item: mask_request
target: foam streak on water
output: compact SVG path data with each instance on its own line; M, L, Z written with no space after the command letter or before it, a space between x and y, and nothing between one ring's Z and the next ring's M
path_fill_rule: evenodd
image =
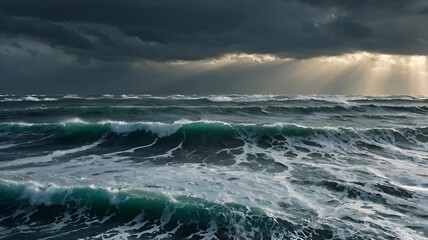
M0 239L428 239L428 150L428 98L412 96L324 96L230 95L190 96L114 95L86 96L71 94L67 95L0 95Z

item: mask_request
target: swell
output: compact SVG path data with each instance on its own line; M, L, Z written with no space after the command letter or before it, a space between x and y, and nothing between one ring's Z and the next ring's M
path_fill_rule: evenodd
M171 106L171 104L159 105L146 105L142 106L137 104L131 105L113 105L106 106L106 103L94 106L90 105L70 106L44 106L17 108L15 106L11 108L6 107L0 110L0 121L19 121L23 119L30 121L46 121L46 119L62 119L71 116L101 120L106 118L113 119L130 120L138 118L147 118L147 116L154 118L170 118L187 115L192 116L204 115L237 116L251 116L255 115L263 117L280 117L298 115L323 114L332 115L341 115L358 114L358 116L362 116L366 115L380 119L386 116L390 118L398 118L405 114L419 114L424 115L428 113L428 106L424 105L378 105L374 104L354 105L318 105L315 103L308 103L304 105L282 105L277 103L270 104L250 105L212 105L206 104L196 105L180 104Z
M299 207L280 201L276 203L283 210L282 214L269 214L260 208L252 207L233 202L215 202L200 198L185 196L170 196L160 192L129 188L107 188L83 185L77 186L61 186L53 184L42 184L35 182L0 181L0 239L18 239L59 238L65 236L70 239L76 239L85 236L89 239L119 238L134 239L149 239L162 237L164 239L353 239L365 239L369 236L376 236L380 239L395 239L388 230L374 224L368 228L365 221L355 220L351 216L338 219L326 219L311 209L300 209L306 211L306 220L294 217L292 211L299 212ZM403 189L377 185L378 191L372 192L365 192L360 185L340 183L332 181L304 181L296 184L318 186L330 191L340 193L351 199L362 199L387 204L380 193L407 198L412 198L411 194ZM337 225L354 230L345 232L337 229Z
M197 121L183 120L175 121L170 123L156 122L136 122L114 121L107 120L98 122L86 122L76 118L71 120L57 123L37 123L15 122L6 122L0 123L0 133L4 135L10 133L51 133L60 132L65 135L76 134L83 136L95 133L100 136L108 132L116 133L118 135L128 135L132 133L139 132L148 133L161 138L172 136L179 132L186 132L187 136L209 134L216 132L219 134L240 135L240 133L246 133L246 135L269 136L275 136L279 135L288 136L306 136L318 134L339 134L352 135L367 134L371 136L380 136L384 134L395 133L409 133L413 134L417 133L426 134L428 130L428 127L421 126L417 127L373 128L332 127L311 127L297 124L287 123L260 124L234 123L230 123L219 121L201 120Z
M327 238L333 236L333 230L327 227L323 229L315 229L308 226L294 224L286 220L268 216L262 209L248 207L235 203L217 203L198 198L180 196L172 198L159 193L132 189L127 190L107 189L83 186L79 187L64 187L31 183L24 184L0 182L0 236L16 239L60 236L65 232L68 239L80 236L94 237L111 236L120 233L126 233L130 237L154 238L161 235L167 238L179 239L190 238L216 238L221 239L232 238L253 238L264 239L284 236L295 237L314 234Z
M38 156L46 152L61 151L61 155L70 155L70 158L92 154L99 155L115 153L130 157L135 160L143 160L152 159L161 164L161 159L189 162L211 161L227 165L236 163L241 156L248 160L255 157L255 162L259 158L247 150L258 151L267 158L266 151L274 151L289 157L303 156L327 158L332 158L335 153L346 155L351 152L360 153L371 153L386 156L386 151L392 149L396 152L401 154L399 150L425 151L428 140L428 127L376 128L359 129L355 128L327 127L317 128L294 124L279 123L270 125L256 124L233 124L216 121L178 121L171 123L149 122L118 122L114 121L92 122L84 122L79 119L61 123L41 123L37 124L23 123L0 123L0 147L0 157L4 160L10 160L27 157ZM84 149L84 151L76 151L72 149ZM73 154L62 154L69 151ZM285 166L279 166L284 170Z
M112 100L157 100L176 101L180 100L189 101L231 102L241 102L239 103L252 102L279 101L309 101L332 102L367 102L390 103L402 103L417 102L424 103L428 102L428 98L420 96L407 96L403 95L379 96L354 96L332 95L262 95L258 94L252 95L238 95L234 94L226 95L182 95L178 94L174 95L155 96L146 94L139 94L135 95L129 94L113 95L109 94L99 95L58 94L52 95L7 95L0 95L0 102L32 102L49 101L72 100L76 99L85 100L101 100L105 101Z

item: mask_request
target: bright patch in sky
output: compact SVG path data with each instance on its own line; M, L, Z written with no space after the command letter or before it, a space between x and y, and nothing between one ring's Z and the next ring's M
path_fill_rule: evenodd
M217 67L235 64L250 64L258 66L266 65L270 70L264 73L267 78L275 79L275 87L265 90L269 91L274 90L281 86L281 80L283 84L282 88L293 88L293 91L301 92L330 93L325 91L331 90L331 94L337 92L351 94L393 94L404 93L422 95L428 95L428 64L426 56L416 56L394 55L363 52L357 52L336 56L326 56L307 59L302 59L280 58L273 55L253 54L229 54L217 59L199 61L200 67L212 68L214 64Z
M354 77L361 82L360 88L364 88L365 91L373 93L381 93L386 89L390 88L390 84L393 84L397 81L406 79L407 83L406 89L401 90L414 94L424 95L428 94L428 71L427 56L412 56L394 55L370 53L366 52L362 52L358 53L347 54L340 56L325 57L315 58L319 60L319 64L328 63L325 65L332 65L337 67L337 72L347 72L351 73L355 71L360 73Z

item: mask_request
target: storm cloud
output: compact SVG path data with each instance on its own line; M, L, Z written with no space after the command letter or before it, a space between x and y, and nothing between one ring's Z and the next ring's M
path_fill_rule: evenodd
M189 72L196 69L180 69L171 63L183 61L189 62L208 61L221 58L229 54L252 54L267 55L280 59L304 60L324 56L336 56L350 53L361 52L401 55L428 55L428 13L428 3L424 0L250 0L220 0L212 1L190 0L45 0L1 0L0 8L0 87L3 92L15 92L23 86L27 86L27 92L32 89L39 92L63 92L67 90L81 92L105 91L121 89L125 92L140 84L139 91L162 92L163 79L170 78L176 81L189 78ZM228 68L218 68L200 76L215 78L221 76L225 79L235 70ZM100 80L105 88L94 87L89 89L84 84L100 85ZM171 87L163 92L172 92L178 87ZM236 69L247 69L242 62ZM121 81L132 87L122 88ZM198 80L192 80L194 86Z
M29 0L1 0L0 5L0 30L2 37L19 36L47 43L74 55L109 60L141 58L158 61L181 60L196 60L216 57L229 53L241 52L246 53L271 54L283 57L305 58L322 55L333 55L356 51L370 51L394 54L427 54L428 29L425 24L428 20L427 16L423 14L427 6L424 1L410 0L353 1L325 0L318 1L308 0L273 0L265 1L257 0L211 1L189 0L147 0L143 1L133 0L66 0L62 1L50 0L37 1Z

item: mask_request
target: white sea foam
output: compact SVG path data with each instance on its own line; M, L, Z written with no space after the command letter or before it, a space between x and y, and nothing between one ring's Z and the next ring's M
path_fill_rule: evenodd
M101 143L103 142L103 138L100 139L90 144L75 148L70 149L58 150L53 151L46 155L39 156L33 157L29 157L18 159L11 161L0 162L0 167L16 167L30 164L34 165L35 164L45 163L53 161L55 158L75 153L82 152L95 147Z
M10 125L14 126L29 127L40 124L44 125L43 124L45 123L34 123L18 122L7 122L3 123L0 123L0 125Z
M264 124L261 126L268 127L276 127L276 128L280 127L280 128L288 126L292 126L300 128L307 128L309 129L310 127L294 123L290 123L276 122L278 123Z
M55 98L49 98L47 97L43 98L39 98L32 96L28 96L21 99L24 99L22 100L29 101L37 101L35 102L44 101L57 101L57 99Z
M80 99L81 97L79 95L75 94L67 94L69 95L64 95L63 98L68 99Z
M147 95L144 97L152 99L167 100L199 100L204 99L203 97L192 95L185 95L175 94L177 95L161 96L155 96Z
M76 183L68 185L60 185L53 183L48 183L48 184L35 181L23 182L12 180L1 180L8 184L10 188L17 189L17 186L23 187L21 195L21 199L28 199L31 204L38 205L44 205L48 206L57 203L64 204L64 200L71 194L72 194L74 189L83 188L87 187L96 190L101 190L106 192L109 199L109 203L112 205L117 205L122 203L123 199L120 199L118 195L120 192L118 188L114 188L110 187L102 188L94 186L74 185L79 183ZM53 198L54 195L62 195L58 198ZM122 189L124 193L128 190ZM53 202L58 200L60 202Z
M124 134L134 132L138 130L145 130L154 134L160 137L166 137L171 135L177 132L177 130L181 128L183 124L180 122L176 122L168 124L169 123L151 122L132 122L132 123L120 121L102 121L101 124L108 124L113 132L120 134Z
M18 102L27 101L32 102L49 101L56 101L59 99L47 97L38 97L30 95L30 96L23 97L9 98L5 98L0 100L0 102Z
M214 102L229 102L233 101L233 98L226 96L210 96L212 97L208 97L207 99Z
M73 124L89 124L89 122L87 122L77 117L69 119L59 122L61 123L58 123L62 125Z
M20 144L15 144L9 143L11 144L4 144L0 145L0 150L3 149L5 149L13 147L18 145Z
M259 95L255 94L257 95L212 95L207 97L208 100L215 102L260 102L274 100L284 100L289 99L282 96L282 97L278 95Z
M1 99L0 102L4 102L19 101L23 101L21 99L9 98L3 98L5 99Z
M134 122L114 121L106 120L108 121L97 122L100 124L108 124L113 132L120 134L125 134L134 132L140 130L144 130L151 133L156 135L161 138L173 135L181 128L185 125L190 124L196 124L200 123L209 124L219 124L227 126L231 126L231 124L225 122L219 121L202 120L196 121L191 121L183 119L181 120L175 121L171 123L153 122Z
M48 206L52 204L52 196L56 193L58 193L59 189L58 187L53 185L49 186L44 186L41 184L36 182L32 182L28 184L26 184L21 197L23 199L27 199L29 200L31 204L38 205L46 205Z
M131 95L127 94L129 95L124 94L120 96L122 97L120 98L125 99L139 99L139 96L133 95Z

